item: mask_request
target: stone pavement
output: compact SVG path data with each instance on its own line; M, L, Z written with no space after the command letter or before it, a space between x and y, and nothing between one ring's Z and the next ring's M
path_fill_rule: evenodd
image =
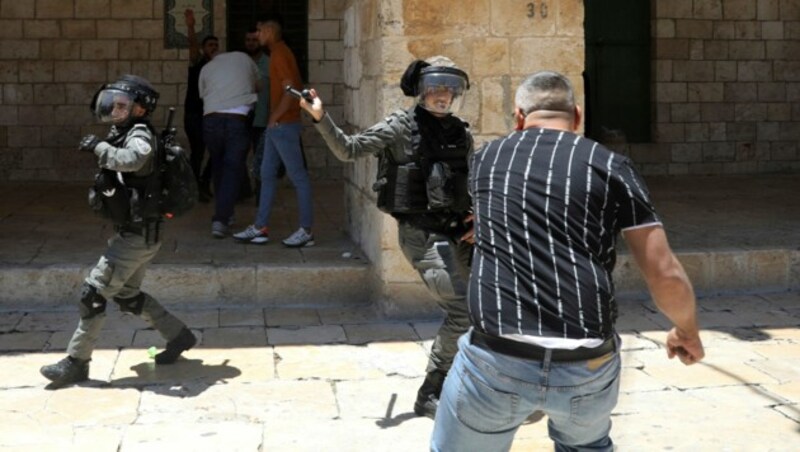
M201 344L172 366L155 367L145 350L152 345L163 348L163 341L136 318L125 316L112 309L91 366L90 383L50 392L37 369L64 357L64 347L77 319L74 309L7 310L0 314L0 450L7 451L331 451L426 451L433 421L413 416L411 409L424 372L426 353L438 324L433 318L388 322L368 308L296 309L242 307L220 308L200 307L175 311L201 337ZM667 359L663 345L666 323L651 304L622 300L618 325L623 341L623 368L621 396L613 417L612 437L621 451L797 451L800 434L800 293L780 293L701 299L700 308L707 359L691 368ZM546 420L536 416L516 434L513 451L553 450L546 433Z

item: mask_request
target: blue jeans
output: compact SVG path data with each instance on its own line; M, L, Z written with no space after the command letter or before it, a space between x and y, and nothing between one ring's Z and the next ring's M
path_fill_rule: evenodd
M242 180L242 175L246 175L246 158L250 145L250 137L249 126L245 116L210 114L203 117L203 134L206 145L209 151L212 167L212 177L214 186L215 212L211 221L220 221L227 225L234 212L234 206L238 198Z
M471 330L459 339L459 351L445 382L436 416L430 451L509 451L518 427L535 411L541 411L548 415L548 431L557 451L612 451L614 446L609 436L611 426L610 415L617 402L621 362L618 351L588 361L572 362L532 361L495 353L470 343Z
M286 169L286 173L296 189L300 222L300 226L309 229L313 226L312 194L310 181L307 171L304 166L300 142L301 122L289 123L267 128L264 134L264 147L263 160L261 166L261 183L259 205L254 225L259 228L269 226L269 219L275 195L278 170L282 161Z

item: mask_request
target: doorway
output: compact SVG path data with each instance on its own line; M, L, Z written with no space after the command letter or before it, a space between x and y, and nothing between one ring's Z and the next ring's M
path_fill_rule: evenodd
M641 0L584 0L585 14L585 64L584 81L586 102L585 135L600 142L623 140L628 143L645 143L651 140L651 48L650 27L651 17L650 2Z
M283 28L284 40L294 53L304 82L308 82L308 0L227 0L227 39L229 51L244 50L244 37L248 29L254 27L257 19L263 16L269 16L277 18L282 22Z

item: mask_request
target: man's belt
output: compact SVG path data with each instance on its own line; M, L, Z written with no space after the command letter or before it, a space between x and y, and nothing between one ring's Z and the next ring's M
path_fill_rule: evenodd
M204 116L215 117L228 118L235 119L246 122L249 120L247 115L232 113L216 112L212 112Z
M551 352L551 361L558 362L571 362L588 360L602 356L615 351L616 346L614 337L605 340L600 346L592 348L580 347L572 350L566 349L549 349L534 344L517 341L487 334L474 329L472 329L470 343L479 347L498 353L519 358L540 361L544 360L547 352Z

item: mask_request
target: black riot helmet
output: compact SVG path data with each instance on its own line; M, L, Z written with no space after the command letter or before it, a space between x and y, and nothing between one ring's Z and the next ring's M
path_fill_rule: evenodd
M90 109L97 119L104 123L109 123L124 127L128 125L135 119L132 115L133 105L138 104L146 111L142 116L147 116L155 110L159 94L147 80L139 76L126 74L121 76L117 81L102 86L94 96L90 105Z
M463 104L465 92L469 89L469 80L467 74L456 66L454 62L448 58L441 56L435 56L424 61L418 60L411 63L401 79L401 87L405 95L417 97L417 101L420 106L438 115L446 115L456 113Z

